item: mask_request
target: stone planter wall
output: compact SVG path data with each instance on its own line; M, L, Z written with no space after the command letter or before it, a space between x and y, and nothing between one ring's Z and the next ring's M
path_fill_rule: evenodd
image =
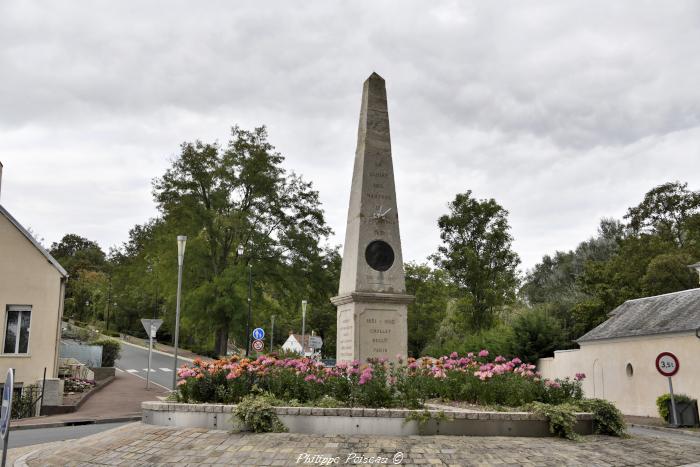
M533 437L552 437L546 418L528 412L473 412L457 409L453 411L427 410L433 418L425 424L405 419L414 413L423 414L424 410L389 409L289 407L275 407L277 415L290 432L313 434L416 435L522 436ZM239 430L244 429L232 413L235 406L219 404L188 404L161 402L142 402L142 422L148 424L166 426L191 427L225 430ZM578 421L575 429L578 434L591 434L593 430L592 413L577 414ZM445 416L445 420L439 419L441 413Z

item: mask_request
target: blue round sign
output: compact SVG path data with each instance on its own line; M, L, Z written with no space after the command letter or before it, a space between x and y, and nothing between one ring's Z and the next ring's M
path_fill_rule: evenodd
M263 329L261 328L257 328L253 331L252 335L255 340L260 340L264 339L265 333Z

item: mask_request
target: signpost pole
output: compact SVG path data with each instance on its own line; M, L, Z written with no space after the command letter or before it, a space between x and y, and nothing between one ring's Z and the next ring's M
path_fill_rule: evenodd
M146 390L150 389L150 376L152 360L153 338L153 327L152 325L150 331L149 336L149 344L148 361L148 365L146 383Z
M271 324L270 343L270 352L274 351L273 350L274 342L274 329L275 319L275 315L272 315L271 318Z
M669 384L669 388L671 400L673 426L678 427L677 413L676 408L675 400L673 391L672 378L670 375L668 378Z
M1 463L2 467L5 467L7 454L10 428L10 422L12 410L12 406L14 379L14 372L13 368L9 368L6 377L5 383L2 394L2 405L0 411L0 437L2 437L3 443L2 461Z

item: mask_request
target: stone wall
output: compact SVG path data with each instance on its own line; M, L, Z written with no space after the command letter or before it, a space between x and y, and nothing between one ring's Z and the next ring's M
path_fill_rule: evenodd
M358 434L403 436L414 435L436 435L511 436L544 437L551 436L548 421L543 417L529 412L476 412L458 409L453 411L428 410L431 420L423 424L413 420L406 420L412 416L422 415L427 411L421 410L395 409L291 407L274 407L277 415L290 432L313 434ZM142 402L142 421L146 424L166 426L191 427L226 430L239 430L243 428L233 414L234 405L212 404L190 404L159 402ZM574 430L581 434L592 434L592 414L577 414L578 422Z

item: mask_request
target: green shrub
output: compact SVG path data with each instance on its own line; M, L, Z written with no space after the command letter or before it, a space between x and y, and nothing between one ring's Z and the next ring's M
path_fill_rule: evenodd
M275 397L266 394L260 395L251 395L253 394L244 397L236 407L233 414L245 425L248 430L258 433L267 432L286 432L286 428L279 419L275 411L271 402L276 401Z
M574 432L574 427L577 421L575 413L579 410L577 406L568 403L556 405L547 404L539 402L534 402L527 405L526 409L540 415L547 417L549 424L551 433L567 439L575 439L579 436Z
M594 413L593 426L595 434L601 434L622 437L626 436L625 430L626 426L622 413L609 401L600 399L584 399L576 403L581 411Z
M105 337L91 342L91 345L95 345L102 346L102 367L113 367L117 359L119 359L121 351L121 343L117 340Z
M671 399L669 392L660 396L656 399L656 403L659 414L667 423L670 423L669 417L670 415L668 408L668 404ZM694 401L690 396L680 393L678 394L674 394L674 399L676 403L680 402L685 403L690 403Z
M512 343L513 354L518 355L525 361L535 363L540 357L548 357L553 355L554 350L561 348L566 344L566 338L561 323L555 318L549 315L545 309L537 308L525 311L516 317L512 325L512 328L514 337Z

